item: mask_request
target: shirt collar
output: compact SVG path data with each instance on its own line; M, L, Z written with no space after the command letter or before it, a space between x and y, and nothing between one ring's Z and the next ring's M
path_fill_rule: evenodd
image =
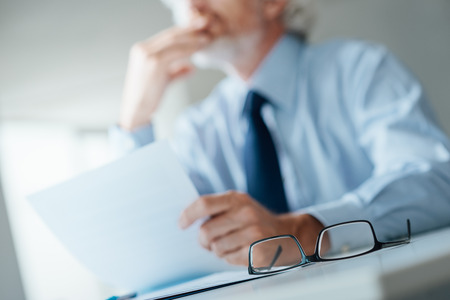
M248 89L256 90L268 98L268 99L275 107L289 110L295 100L297 76L299 63L300 53L304 46L303 40L296 36L291 34L284 34L265 58L248 82Z

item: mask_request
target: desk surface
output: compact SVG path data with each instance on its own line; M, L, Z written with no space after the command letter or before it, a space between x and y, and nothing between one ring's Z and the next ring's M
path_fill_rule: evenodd
M190 300L209 299L231 299L235 300L264 299L401 299L420 299L425 298L432 299L450 299L450 227L437 231L413 237L410 244L381 250L367 255L351 259L332 262L325 262L317 263L296 269L280 274L192 296L185 298Z

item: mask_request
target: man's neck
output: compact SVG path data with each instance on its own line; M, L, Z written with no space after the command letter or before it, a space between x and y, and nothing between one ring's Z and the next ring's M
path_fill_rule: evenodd
M261 36L257 37L255 44L251 48L247 47L243 53L237 57L235 62L231 65L233 73L237 74L241 79L247 82L258 68L268 54L285 32L285 28L281 24L279 25L270 27L270 29Z

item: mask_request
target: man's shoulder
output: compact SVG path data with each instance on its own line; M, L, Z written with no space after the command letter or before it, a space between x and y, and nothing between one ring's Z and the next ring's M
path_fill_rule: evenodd
M369 57L374 59L384 57L388 52L385 46L371 41L359 39L334 38L323 42L313 43L308 46L306 51L306 55L309 59L314 60L326 61L327 62L333 61L337 63L356 63L362 59Z
M310 44L306 47L302 67L306 66L302 71L308 73L313 78L329 79L336 78L342 82L343 79L352 80L362 72L369 73L376 69L385 58L391 55L385 46L371 41L355 39L344 39L334 39L323 42Z

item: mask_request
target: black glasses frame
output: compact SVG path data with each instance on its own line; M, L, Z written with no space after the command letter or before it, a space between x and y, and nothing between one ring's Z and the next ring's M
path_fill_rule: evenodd
M364 255L382 249L409 243L411 239L411 231L410 220L407 218L407 223L408 237L399 240L387 242L380 242L377 238L372 224L366 220L359 220L340 223L328 226L322 229L319 234L316 243L314 255L307 256L296 237L292 235L281 235L267 238L256 241L251 244L249 250L249 260L248 273L251 275L263 275L281 272L295 268L315 262L320 262L342 260L348 259ZM342 258L321 258L319 252L319 247L320 239L324 232L332 228L353 223L366 223L369 225L373 235L374 241L374 246L370 249L362 253ZM262 242L280 238L285 238L288 237L292 239L296 242L302 256L302 261L295 265L274 271L270 271L280 255L282 250L281 246L279 246L268 268L269 271L261 272L255 272L251 265L252 265L252 250L253 246Z

